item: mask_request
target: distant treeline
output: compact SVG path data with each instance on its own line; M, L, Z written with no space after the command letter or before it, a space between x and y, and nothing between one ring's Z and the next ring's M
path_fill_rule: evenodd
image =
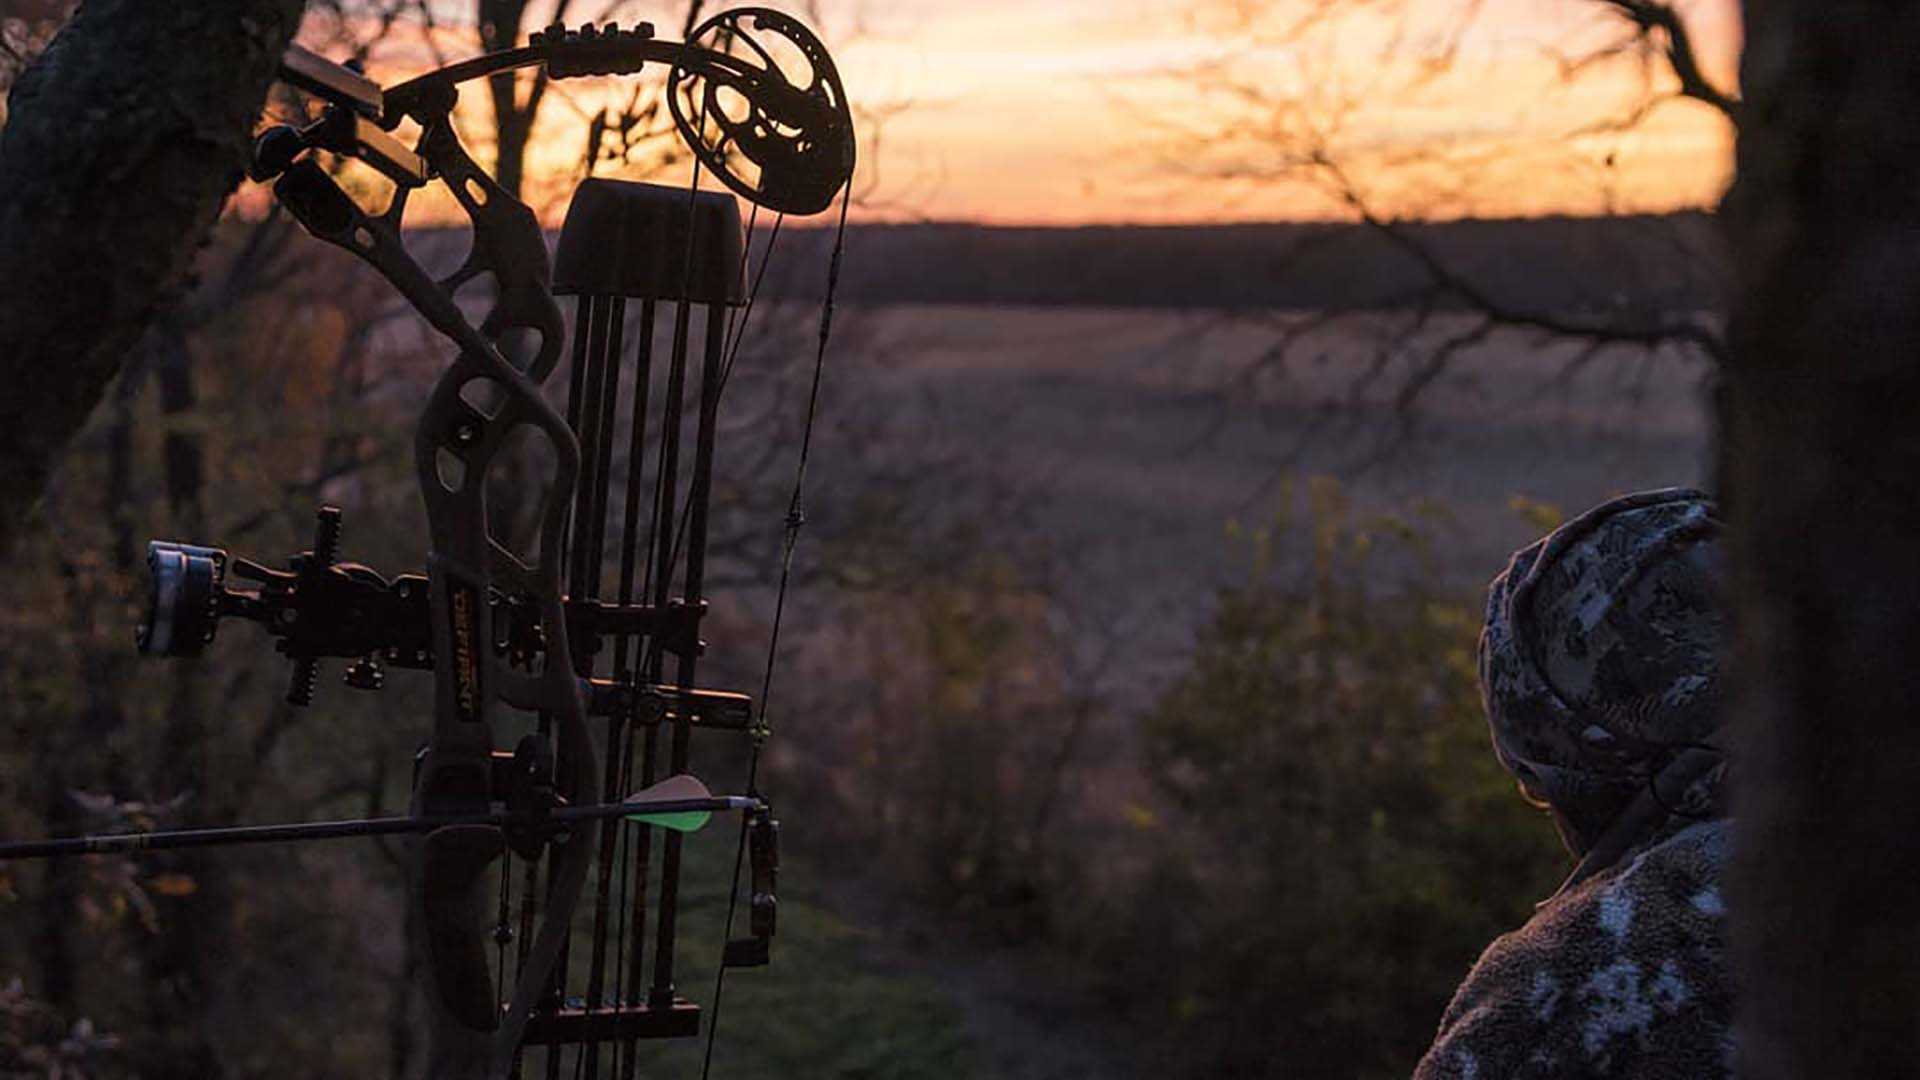
M1037 228L934 224L854 226L849 231L839 296L859 302L1253 308L1401 307L1420 302L1432 280L1420 261L1377 228L1340 224ZM1706 213L1672 215L1463 221L1405 226L1403 234L1481 292L1517 309L1565 312L1619 308L1695 310L1718 308L1722 270L1716 225ZM829 240L826 230L788 229L768 295L817 296L822 280L817 246ZM1440 307L1460 306L1458 297L1442 298Z
M1376 228L1350 224L1302 223L1202 226L1001 227L948 223L850 226L837 297L846 302L1253 309L1401 308L1429 302L1442 309L1464 306L1458 295L1435 294L1429 269L1401 243ZM1437 265L1500 305L1519 312L1694 311L1719 309L1724 271L1717 225L1707 213L1454 221L1397 226L1401 236L1431 255ZM784 228L762 295L771 298L818 299L824 286L831 229L797 225ZM414 249L433 265L450 271L465 250L464 230L423 230L415 234Z

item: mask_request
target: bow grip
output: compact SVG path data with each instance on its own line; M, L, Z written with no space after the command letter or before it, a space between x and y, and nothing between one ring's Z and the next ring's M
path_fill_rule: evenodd
M434 1025L452 1038L435 1039L437 1046L466 1046L451 1053L484 1061L491 1055L491 1036L501 1020L486 954L487 900L486 871L505 851L503 832L494 826L474 825L439 828L422 838L414 888L416 909L421 917L425 968L430 977L430 1009Z

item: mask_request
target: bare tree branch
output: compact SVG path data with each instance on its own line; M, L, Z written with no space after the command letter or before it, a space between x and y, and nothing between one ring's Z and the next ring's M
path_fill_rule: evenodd
M1737 125L1741 119L1741 102L1736 96L1715 86L1703 72L1686 22L1671 4L1660 0L1599 0L1635 24L1639 36L1647 37L1658 31L1665 39L1665 54L1672 72L1679 81L1680 96L1701 102L1717 110Z
M1658 319L1646 322L1626 322L1615 319L1590 320L1516 308L1495 298L1466 277L1453 270L1426 245L1408 235L1399 224L1376 214L1344 171L1331 159L1321 156L1315 163L1332 178L1339 196L1367 226L1379 232L1421 265L1438 290L1454 296L1499 325L1541 331L1555 336L1618 345L1654 346L1679 340L1696 346L1717 360L1725 357L1725 345L1718 332L1694 319Z

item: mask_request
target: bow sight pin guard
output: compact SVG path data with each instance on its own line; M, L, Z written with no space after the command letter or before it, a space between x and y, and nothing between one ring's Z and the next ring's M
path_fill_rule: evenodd
M217 630L228 553L221 549L156 540L148 544L147 562L150 574L146 613L136 632L136 646L141 655L167 657L197 656L213 639Z

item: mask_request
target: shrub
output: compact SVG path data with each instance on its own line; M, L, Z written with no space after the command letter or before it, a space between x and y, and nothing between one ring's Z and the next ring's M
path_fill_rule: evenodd
M1104 920L1117 988L1151 1012L1168 1041L1168 1074L1355 1078L1406 1074L1427 1044L1451 990L1490 938L1521 923L1564 866L1548 824L1525 807L1488 749L1474 666L1476 610L1434 588L1423 515L1361 519L1335 484L1317 480L1306 489L1305 555L1288 566L1276 553L1301 530L1282 527L1252 538L1253 568L1245 583L1223 591L1186 671L1147 714L1140 729L1145 766L1165 813L1138 809L1140 868Z

